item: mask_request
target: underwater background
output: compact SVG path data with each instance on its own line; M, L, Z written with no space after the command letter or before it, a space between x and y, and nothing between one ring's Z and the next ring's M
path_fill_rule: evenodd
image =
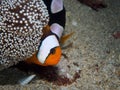
M66 35L72 32L74 32L74 33L62 46L62 52L63 52L60 63L55 67L44 67L46 68L41 67L33 69L33 71L36 71L37 75L30 83L24 86L22 86L18 84L18 80L27 76L34 73L35 72L29 71L31 72L26 72L14 67L10 68L0 71L0 90L120 90L120 0L104 0L108 7L96 11L85 5L80 3L76 0L64 0L66 11L66 29L65 27L64 35Z

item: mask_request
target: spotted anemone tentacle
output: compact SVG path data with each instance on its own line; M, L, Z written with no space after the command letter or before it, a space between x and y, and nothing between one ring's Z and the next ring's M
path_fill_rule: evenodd
M1 64L7 67L17 63L22 60L24 60L29 57L35 52L38 50L39 43L42 35L43 35L42 30L42 28L48 24L49 20L49 16L48 11L46 6L42 0L0 0L0 64Z

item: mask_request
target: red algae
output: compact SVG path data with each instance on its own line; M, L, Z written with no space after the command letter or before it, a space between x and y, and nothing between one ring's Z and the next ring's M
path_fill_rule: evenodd
M105 0L77 0L80 2L92 8L93 10L98 11L99 8L106 8L107 7L106 3L105 5L103 1Z
M62 86L63 85L64 86L69 85L75 82L76 82L77 79L80 78L80 73L81 71L77 72L76 71L72 79L67 78L69 77L61 76L56 77L58 78L53 84Z
M116 39L120 39L120 31L118 31L114 33L111 35Z
M36 74L38 78L49 82L54 84L55 85L64 86L69 85L75 82L76 82L77 79L81 77L80 76L81 71L80 70L75 72L72 79L67 77L63 75L59 75L58 72L59 74L59 68L54 66L40 66L33 64L28 64L24 62L20 62L20 63L12 67L17 68L27 73L31 72Z

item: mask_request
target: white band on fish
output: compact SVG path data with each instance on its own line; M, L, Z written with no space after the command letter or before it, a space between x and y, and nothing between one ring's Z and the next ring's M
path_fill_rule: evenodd
M60 25L56 23L54 23L50 26L51 32L52 32L56 34L59 38L63 35L62 34L64 28Z
M63 10L63 0L53 0L51 6L51 11L52 13L56 13L62 10Z
M39 50L38 51L37 57L39 61L43 64L50 53L50 51L51 49L56 47L59 46L59 43L55 35L51 35L47 37L43 40L43 41L41 45Z

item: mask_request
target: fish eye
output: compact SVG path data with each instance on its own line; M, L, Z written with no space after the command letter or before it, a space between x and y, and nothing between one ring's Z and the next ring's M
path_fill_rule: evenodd
M55 48L53 48L50 50L50 54L55 54L56 51Z

